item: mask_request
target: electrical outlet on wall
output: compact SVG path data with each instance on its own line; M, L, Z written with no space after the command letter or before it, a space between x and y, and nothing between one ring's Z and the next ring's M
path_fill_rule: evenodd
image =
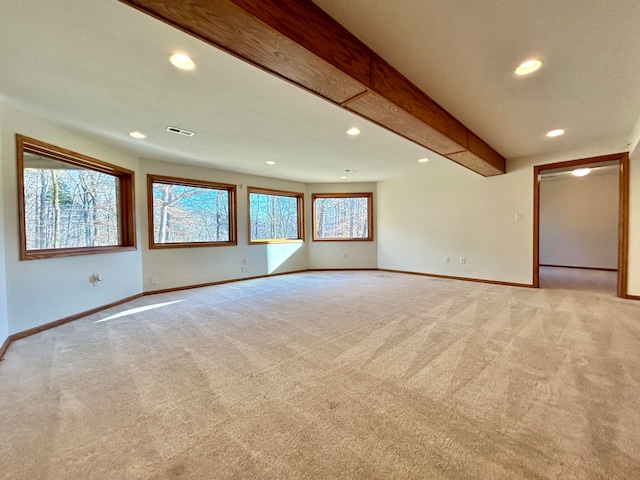
M466 264L466 257L460 257L460 264Z
M444 259L444 263L450 263L450 256L445 256Z
M152 276L148 278L151 285L157 285L158 283L158 281L157 276Z
M347 253L346 252L342 252L341 254L341 258L344 259L348 258L347 257Z

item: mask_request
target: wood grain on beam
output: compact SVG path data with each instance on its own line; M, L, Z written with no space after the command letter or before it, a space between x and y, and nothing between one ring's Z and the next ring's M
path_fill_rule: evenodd
M343 72L364 85L369 85L371 81L370 74L370 49L316 5L309 1L292 1L262 0L258 2L254 0L231 0L237 5L277 31Z
M373 56L372 63L372 89L418 119L440 132L464 148L467 148L467 128L417 87L410 82L388 63L377 56Z
M486 177L503 174L504 170L495 167L479 156L468 150L462 151L462 152L446 155L447 158Z
M501 173L505 173L505 159L479 137L470 130L468 132L468 150L492 166Z
M443 155L462 151L466 149L448 137L428 125L391 101L376 93L369 91L369 92L345 103L344 107L414 142L424 146L428 145L429 149Z
M229 53L258 67L315 93L338 104L366 90L366 87L346 73L314 54L286 36L280 33L229 0L138 0L122 1L132 6Z
M487 177L498 175L505 173L505 163L503 158L473 132L468 131L468 148L466 151L445 155L450 159Z
M119 0L228 52L260 68L346 108L390 130L485 176L497 175L505 172L505 159L369 48L309 0L168 0Z

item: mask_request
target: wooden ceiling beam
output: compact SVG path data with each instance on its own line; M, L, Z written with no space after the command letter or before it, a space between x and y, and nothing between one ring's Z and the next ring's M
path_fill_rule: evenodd
M120 1L225 51L249 63L310 91L383 127L444 156L484 176L491 176L505 173L505 159L491 147L332 18L309 0L120 0Z

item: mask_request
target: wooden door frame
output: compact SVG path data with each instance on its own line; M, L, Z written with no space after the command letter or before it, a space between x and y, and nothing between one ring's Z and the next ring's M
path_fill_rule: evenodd
M533 233L533 287L539 288L540 248L540 179L542 171L565 167L577 167L600 162L619 161L619 171L618 244L617 296L623 298L628 298L627 289L628 254L629 206L629 152L613 154L534 166L534 213L533 218L534 222Z

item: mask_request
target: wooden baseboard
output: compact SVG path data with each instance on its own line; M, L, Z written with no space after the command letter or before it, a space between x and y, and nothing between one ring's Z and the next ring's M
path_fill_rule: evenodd
M242 281L265 278L275 276L309 272L350 271L380 271L424 276L438 278L466 281L499 285L532 288L534 287L529 284L525 284L452 276L407 271L375 268L334 268L332 269L313 269L301 270L225 280L200 284L170 288L145 292L128 297L109 304L85 311L42 325L20 332L10 335L0 347L0 360L1 360L12 342L70 322L144 296L174 292L184 290L218 285ZM627 298L640 300L640 297L628 296Z
M379 271L416 275L429 277L446 279L491 284L497 285L518 287L531 288L536 288L531 284L525 284L519 283L498 281L492 280L463 277L427 273L417 272L398 270L388 269L384 269L380 268Z
M377 271L380 269L376 268L316 268L314 269L309 269L306 271L311 272L319 272L340 271Z
M298 273L302 273L308 270L298 270L289 272L275 273L267 275L240 278L187 286L177 287L141 293L119 300L118 301L76 314L23 331L10 335L5 341L0 348L0 360L1 360L12 342L70 322L124 303L134 300L143 296L158 294L216 285L248 280Z
M622 298L633 300L640 300L640 296L632 295L627 295L624 297Z
M242 281L266 278L276 276L300 273L303 273L309 270L296 270L298 271L293 271L277 273L232 279L184 286L167 288L167 289L156 290L143 292L142 295L146 296L164 293L167 293L185 290L220 285Z
M15 341L41 332L73 321L81 318L107 309L130 301L142 297L142 294L137 294L132 296L98 307L51 322L29 329L10 335L0 348L0 360L3 357L10 344Z
M12 341L10 337L7 337L3 343L0 347L0 361L2 360L8 348Z
M577 269L590 270L603 271L616 272L619 270L616 268L607 268L591 267L579 266L559 265L541 264L538 266L543 267L564 268Z

